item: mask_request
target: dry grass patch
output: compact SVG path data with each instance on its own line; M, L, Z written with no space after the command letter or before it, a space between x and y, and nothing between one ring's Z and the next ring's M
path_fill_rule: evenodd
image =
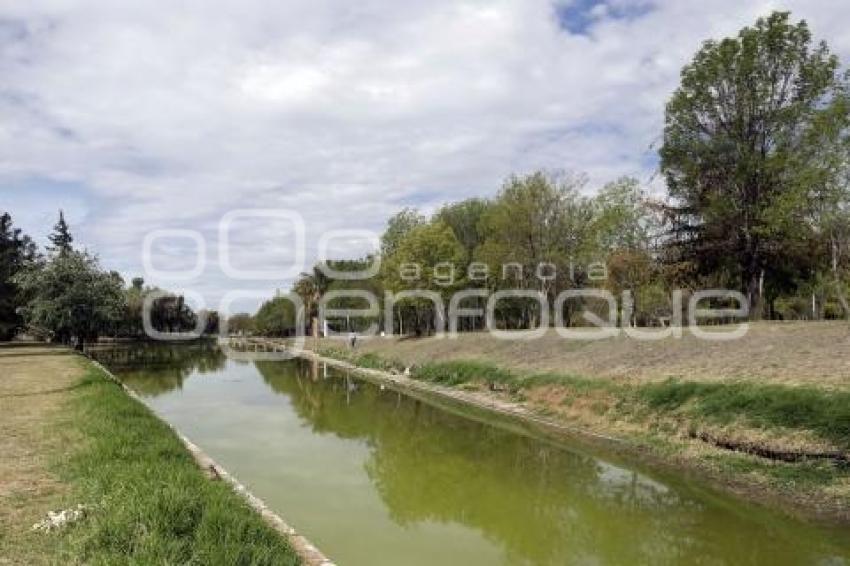
M671 377L701 381L720 381L730 379L748 379L788 385L808 385L850 390L850 324L837 322L773 322L751 323L749 331L742 339L723 342L711 342L697 339L685 329L683 338L641 341L623 336L591 342L565 339L551 331L541 338L533 340L499 340L485 333L464 333L455 338L371 338L358 341L358 353L372 353L410 365L439 361L468 360L488 362L502 368L532 373L558 373L633 382L662 380ZM321 338L319 347L345 348L345 342ZM312 338L306 345L313 348Z
M53 553L46 551L57 541L32 532L31 526L46 515L47 511L63 507L70 489L51 471L53 464L67 454L73 443L70 433L61 424L63 406L70 390L83 374L81 366L71 353L61 348L0 346L0 427L4 433L0 437L0 563L21 564L50 563L45 557Z

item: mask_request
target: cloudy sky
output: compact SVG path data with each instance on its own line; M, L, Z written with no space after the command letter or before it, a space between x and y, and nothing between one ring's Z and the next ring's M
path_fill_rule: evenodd
M209 0L116 2L112 0L0 0L0 210L10 210L16 223L41 242L63 208L79 244L99 254L105 266L174 289L195 289L213 309L227 290L254 289L261 295L286 286L296 258L294 224L285 218L233 217L227 237L231 268L268 271L262 276L234 280L222 266L220 222L225 214L244 209L296 211L304 219L307 262L316 257L319 238L329 230L380 230L388 216L407 204L428 210L445 201L493 194L507 174L545 168L587 173L590 190L623 174L652 184L665 101L677 84L678 72L705 38L728 36L774 9L789 9L846 61L850 61L850 4L844 0L747 1L743 0L513 0L447 1ZM193 280L171 278L168 271L192 271L199 246L185 235L165 233L152 241L152 262L143 262L143 241L153 230L194 230L203 237L205 265ZM330 240L331 255L363 250L368 240L342 235Z

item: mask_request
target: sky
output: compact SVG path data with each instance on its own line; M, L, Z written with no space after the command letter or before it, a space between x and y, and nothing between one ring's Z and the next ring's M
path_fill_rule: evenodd
M63 208L78 245L98 254L104 267L171 289L197 293L196 305L219 309L229 291L243 295L223 310L250 310L278 289L287 290L293 275L316 260L324 236L328 256L356 256L369 248L388 217L407 205L430 211L445 202L495 194L507 176L542 169L586 174L588 194L622 175L634 176L650 187L658 188L657 161L665 103L677 85L679 73L705 39L729 36L775 9L790 10L795 19L807 19L817 40L824 39L844 62L850 61L850 3L845 0L746 1L634 0L329 1L263 0L220 1L0 0L0 208L41 244Z

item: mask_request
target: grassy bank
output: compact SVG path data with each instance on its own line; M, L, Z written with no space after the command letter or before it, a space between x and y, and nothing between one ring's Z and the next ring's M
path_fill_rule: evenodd
M386 360L396 360L407 365L420 365L436 361L480 361L524 373L540 374L553 373L629 382L662 381L670 377L691 381L753 380L757 382L790 385L809 385L820 388L850 390L850 325L842 321L819 322L752 322L745 336L731 341L707 341L698 339L686 330L682 336L646 341L622 335L616 337L590 341L564 338L552 331L534 340L501 340L483 332L463 333L454 338L425 337L421 338L376 337L358 339L357 350L362 353L373 353ZM320 347L341 347L340 340L319 339ZM312 349L315 341L311 339L307 341Z
M398 373L406 372L411 378L467 392L472 396L497 398L574 429L624 440L638 453L665 465L697 471L718 484L758 501L770 500L796 512L850 522L850 390L816 386L813 381L797 385L753 379L699 380L667 377L662 379L616 379L533 371L477 360L455 359L414 363L402 355L414 340L407 340L404 350L393 351L384 344L380 354L373 349L354 352L337 344L319 343L318 353L364 367Z
M63 356L64 364L72 364L73 379L65 379L70 389L50 394L62 398L55 411L41 416L48 420L31 422L32 428L44 428L44 442L33 449L45 452L39 472L59 487L53 497L31 499L31 506L25 492L15 495L23 512L16 514L4 529L0 556L12 563L165 564L298 564L297 558L284 539L273 530L225 484L207 479L172 430L85 360L74 356ZM30 532L34 516L42 517L50 509L73 507L80 502L88 508L87 516L73 525L48 534ZM18 357L15 366L32 374L51 369L42 365L53 356L32 356L24 365ZM30 396L37 399L48 380L42 377ZM57 435L66 441L57 445L48 441ZM18 402L30 402L24 396Z

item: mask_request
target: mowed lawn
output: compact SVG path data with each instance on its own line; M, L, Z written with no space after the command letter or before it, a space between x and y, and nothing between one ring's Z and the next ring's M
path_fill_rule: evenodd
M286 542L222 482L208 480L172 431L85 359L62 347L0 345L0 560L0 564L298 564L297 557ZM88 511L84 518L70 526L48 533L33 531L33 524L45 518L48 512L69 508L83 503Z

